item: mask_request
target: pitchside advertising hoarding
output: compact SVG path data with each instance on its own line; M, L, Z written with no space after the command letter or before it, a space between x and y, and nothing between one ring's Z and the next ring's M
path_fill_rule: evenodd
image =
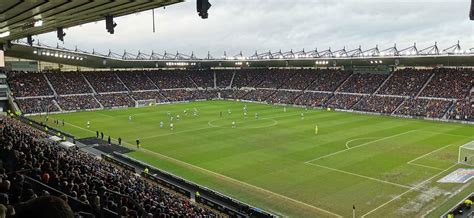
M4 52L3 50L0 50L0 68L4 68L5 67L5 63Z

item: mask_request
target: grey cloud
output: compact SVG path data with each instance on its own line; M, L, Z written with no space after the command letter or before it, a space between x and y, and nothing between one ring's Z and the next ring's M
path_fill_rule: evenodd
M241 0L211 0L212 6L208 20L202 20L197 16L194 0L156 10L157 33L152 33L151 11L142 12L137 15L131 15L115 20L118 24L115 35L109 35L105 30L105 24L101 22L68 29L65 46L70 47L77 45L80 49L90 50L94 48L106 54L109 48L120 54L124 49L133 53L139 50L149 53L153 50L160 53L165 50L172 53L179 51L185 53L195 52L198 56L205 56L209 50L215 56L221 56L225 50L229 56L243 51L245 55L250 55L257 51L261 52L283 50L319 49L324 50L328 48L337 49L344 47L355 48L361 45L366 48L371 48L377 44L382 48L391 46L396 43L402 48L417 42L420 46L428 46L437 41L444 47L450 46L460 40L464 49L474 47L474 23L468 20L469 0L439 0L419 1L397 0ZM49 44L56 44L55 33L40 35L40 41Z

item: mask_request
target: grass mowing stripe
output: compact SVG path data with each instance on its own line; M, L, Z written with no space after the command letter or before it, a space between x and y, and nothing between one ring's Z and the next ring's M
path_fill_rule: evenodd
M62 126L49 122L53 126L80 137L95 136L96 129L116 139L119 135L128 148L138 138L143 139L143 148L128 155L179 176L268 211L274 211L281 215L294 217L335 216L285 198L283 196L317 207L341 216L348 217L352 215L352 204L357 204L358 213L363 214L405 192L408 188L376 181L371 178L413 187L454 163L458 153L454 145L465 143L471 135L473 126L449 123L349 113L288 107L285 114L283 107L260 104L222 101L207 101L149 107L49 115L53 118L67 121L68 125ZM432 198L427 202L413 202L427 193L416 190L403 196L398 200L381 207L370 215L393 217L414 217L424 213L426 209L444 200L442 196ZM424 192L434 188L444 193L452 193L463 185L449 184L439 184L432 182L421 186ZM272 124L269 120L248 122L244 119L242 108L246 103L249 107L248 117L252 120L256 112L263 118L277 117L278 125L256 129L257 127ZM167 110L175 116L179 114L183 119L175 124L175 132L158 126L161 119L168 128L169 120ZM412 130L418 131L409 135L378 142L356 149L351 148L368 142ZM225 128L209 128L208 122L219 117L221 111L225 114L222 119L212 124L225 127L233 121L237 122L237 129ZM341 151L350 151L308 164L304 161ZM193 107L199 110L199 117L185 116L184 110L192 111ZM420 210L404 210L411 205L422 205ZM156 153L184 162L188 165L164 158ZM344 173L310 165L315 164L345 172ZM425 155L449 144L453 146ZM253 187L258 187L280 195L275 195ZM372 179L351 175L346 172L365 176ZM91 121L91 127L86 129L86 121ZM232 115L227 115L227 109L232 109ZM411 164L406 163L423 155ZM315 124L319 129L319 133L315 134ZM196 166L218 174L200 170ZM299 113L304 113L304 120L299 117ZM127 119L130 114L133 119L132 123ZM248 186L234 180L252 185ZM228 179L217 175L224 176L235 180ZM146 139L152 136L160 137Z
M405 132L389 136L385 137L359 145L352 147L351 148L342 150L329 154L316 158L306 161L304 162L306 163L310 163L317 160L328 157L333 156L340 153L344 152L360 147L377 142L388 139L396 137L410 133L415 131L416 130L411 130Z
M376 211L390 203L400 198L406 194L420 187L427 182L431 181L434 178L444 173L449 170L458 165L459 164L454 164L449 167L431 177L426 180L421 182L405 192L392 198L392 199L384 203L370 211L365 214L361 216L363 218L372 213Z

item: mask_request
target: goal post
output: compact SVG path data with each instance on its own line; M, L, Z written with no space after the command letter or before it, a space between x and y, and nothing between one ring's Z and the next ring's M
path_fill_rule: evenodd
M156 104L156 99L150 99L146 100L137 100L136 103L136 107L142 107L151 106Z
M472 141L470 142L465 144L459 147L459 152L458 163L467 165L472 166L474 166L474 141Z

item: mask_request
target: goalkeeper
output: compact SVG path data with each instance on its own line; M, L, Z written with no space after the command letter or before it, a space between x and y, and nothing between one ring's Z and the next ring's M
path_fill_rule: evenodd
M319 134L318 133L318 126L316 124L315 129L315 135Z

